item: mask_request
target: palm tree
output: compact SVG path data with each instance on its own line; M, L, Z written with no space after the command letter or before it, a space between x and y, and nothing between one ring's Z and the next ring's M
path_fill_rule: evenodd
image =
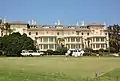
M3 21L2 23L2 19L0 19L0 26L1 32L1 36L3 36L4 26Z
M7 36L9 32L9 35L11 33L10 24L8 23L3 24L5 25L6 34Z
M2 24L2 19L0 19L0 24Z
M64 42L64 38L58 38L56 42L58 43L56 44L60 44L60 42Z

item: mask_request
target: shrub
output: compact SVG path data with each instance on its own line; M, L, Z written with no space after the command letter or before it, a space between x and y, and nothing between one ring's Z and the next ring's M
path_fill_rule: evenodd
M47 50L46 53L47 51L47 55L53 55L53 50Z

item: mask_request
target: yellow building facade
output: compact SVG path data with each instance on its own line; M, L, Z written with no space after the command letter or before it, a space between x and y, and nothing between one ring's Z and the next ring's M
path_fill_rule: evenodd
M54 50L58 47L57 46L63 45L69 49L77 49L92 48L93 50L97 50L102 49L100 48L107 49L109 46L109 40L108 33L106 29L106 25L104 24L91 24L85 25L83 21L81 25L75 24L77 25L71 25L67 26L65 25L61 25L59 21L54 25L37 25L35 21L31 23L26 23L18 21L16 22L14 22L10 23L9 21L10 27L11 30L12 28L13 32L20 32L21 34L25 33L30 37L36 42L36 46L38 50L45 51L49 49ZM5 35L5 32L1 32L2 30L0 29L0 36ZM0 26L2 27L3 25L1 24Z

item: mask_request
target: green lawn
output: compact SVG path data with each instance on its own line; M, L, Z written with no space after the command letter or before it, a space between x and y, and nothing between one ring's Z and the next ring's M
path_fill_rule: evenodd
M59 56L46 56L42 57L6 57L0 58L0 81L80 81L80 77L87 77L94 78L95 76L95 72L102 72L106 73L115 69L116 68L120 68L120 58L116 57L100 57L102 58L94 57L77 57L79 58L72 57L68 57L67 60L64 58L67 58L63 56L57 57Z

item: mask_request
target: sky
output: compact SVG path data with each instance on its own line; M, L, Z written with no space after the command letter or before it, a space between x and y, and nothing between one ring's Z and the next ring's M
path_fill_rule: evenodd
M70 25L75 25L78 21L80 25L83 20L85 23L86 24L95 23L99 23L101 24L105 22L107 25L110 24L120 24L120 0L0 0L0 18L6 18L9 22L20 21L28 22L30 20L36 20L38 24L53 24L58 20L60 20L61 24Z

